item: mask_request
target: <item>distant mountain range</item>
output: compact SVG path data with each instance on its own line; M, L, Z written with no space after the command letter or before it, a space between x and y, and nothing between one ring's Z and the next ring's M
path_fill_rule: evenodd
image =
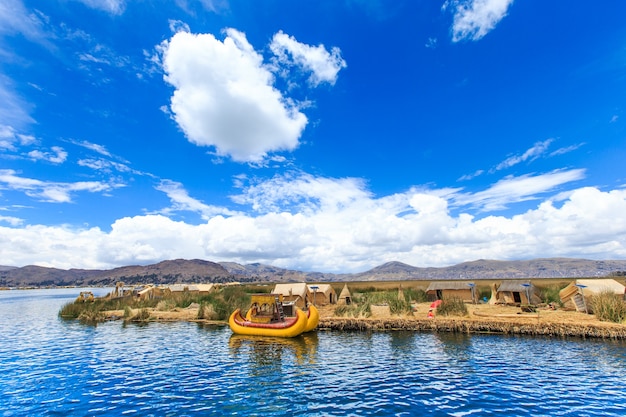
M127 266L109 270L61 269L32 266L19 267L0 266L0 287L98 286L112 286L119 281L129 284L216 283L239 282L312 282L418 280L449 280L534 278L568 278L614 276L626 276L626 261L612 260L601 261L566 258L547 258L519 261L479 260L441 268L419 268L399 262L389 262L362 273L348 274L337 274L291 270L257 263L243 265L231 262L218 263L202 260L170 260L144 266Z

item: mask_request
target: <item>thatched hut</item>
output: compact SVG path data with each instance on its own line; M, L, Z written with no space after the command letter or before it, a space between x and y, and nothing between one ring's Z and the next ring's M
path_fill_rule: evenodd
M464 301L474 303L478 301L478 296L475 290L475 285L473 282L463 281L432 281L429 285L426 291L427 296L429 301L441 300L441 299L454 297L462 299Z
M182 293L187 292L195 294L204 295L208 294L215 288L215 284L172 284L170 285L165 285L161 287L164 291L169 291L170 294Z
M165 289L162 287L157 287L153 285L142 286L136 287L133 291L137 299L142 300L147 300L158 299L163 298L166 293Z
M559 293L560 299L565 308L572 308L578 311L592 313L592 297L605 292L609 292L624 297L626 293L626 287L622 284L613 279L577 279L564 288Z
M337 296L336 292L333 287L329 284L315 284L313 285L308 285L309 290L312 294L312 302L317 306L337 303Z
M536 287L528 280L508 280L502 282L497 288L495 296L495 303L499 304L516 305L524 305L539 304L542 300Z
M347 286L347 284L344 284L344 286L338 298L337 304L342 305L348 305L352 304L352 297L350 292Z
M276 284L272 292L274 294L282 294L284 302L294 302L295 305L301 308L305 308L312 299L312 293L306 283L285 283L283 284Z

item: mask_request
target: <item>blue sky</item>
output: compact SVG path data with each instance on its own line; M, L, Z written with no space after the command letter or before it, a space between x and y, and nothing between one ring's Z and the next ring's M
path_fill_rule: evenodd
M4 0L0 6L0 265L22 266L32 264L62 268L106 268L180 258L267 264L310 271L359 272L392 260L419 266L445 266L478 259L512 260L545 257L626 259L626 2L604 1L602 7L583 1L444 0L370 1L361 0L297 1L182 0L167 2L108 0Z

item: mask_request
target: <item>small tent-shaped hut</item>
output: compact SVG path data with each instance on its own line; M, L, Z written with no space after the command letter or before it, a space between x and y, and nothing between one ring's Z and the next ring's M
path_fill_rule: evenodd
M344 286L338 298L338 299L337 303L341 305L348 305L352 304L352 297L350 292L347 286L347 284L344 284Z
M430 301L440 300L446 298L451 298L455 297L467 302L471 302L474 303L478 301L478 296L475 290L475 285L473 282L463 281L432 281L429 285L426 291L427 296Z
M592 296L600 294L604 292L609 292L624 297L626 293L626 287L613 279L577 279L564 288L559 293L560 299L565 308L575 308L577 311L591 313L592 311Z
M312 301L314 305L319 306L319 305L336 304L337 302L337 296L336 292L333 287L329 284L316 284L312 285L308 285L309 290L312 294Z
M306 308L312 299L312 293L306 283L285 283L283 284L276 284L272 292L274 294L282 294L284 302L294 302L295 305L301 308Z
M497 288L495 296L495 302L499 304L522 305L541 304L541 298L535 286L529 280L509 280L507 281L503 281Z

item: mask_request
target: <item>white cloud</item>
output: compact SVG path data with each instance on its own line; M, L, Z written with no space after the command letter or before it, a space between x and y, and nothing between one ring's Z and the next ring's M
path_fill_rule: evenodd
M484 172L484 170L478 170L473 173L464 175L459 178L458 181L465 181L470 180L479 176L483 174Z
M21 98L16 92L13 86L13 82L8 78L0 73L0 129L5 132L0 134L0 140L5 136L7 129L18 129L28 124L34 123L34 119L30 115L31 105Z
M191 15L196 16L195 6L198 4L202 7L202 12L209 11L214 13L218 13L229 8L229 4L228 0L175 0L176 5L187 13Z
M458 190L438 190L412 189L402 193L379 197L374 197L360 179L318 178L305 173L294 173L287 177L277 177L267 181L251 181L234 200L243 205L256 205L253 215L242 212L216 214L213 208L190 196L178 183L164 181L159 188L170 197L177 210L187 210L206 214L208 218L205 224L194 225L170 219L163 215L148 215L122 218L113 222L110 233L99 229L81 229L62 226L22 225L16 222L10 227L0 227L0 259L11 265L35 264L62 267L106 268L129 264L150 263L172 258L201 258L214 261L259 262L312 271L347 272L363 271L390 260L398 260L416 266L444 266L481 258L496 259L522 259L557 256L599 259L620 259L626 257L626 189L604 191L591 187L573 189L555 196L545 193L566 180L558 175L577 176L576 172L563 172L500 182L489 190L466 196L466 204L490 203L490 198L511 201L519 196L531 198L532 191L546 195L534 208L518 215L475 218L467 206L459 207ZM459 214L451 214L450 205L455 205ZM290 212L289 207L300 207L299 211Z
M518 164L529 160L532 161L545 154L548 148L553 141L553 139L547 139L547 140L535 143L535 144L521 155L515 155L508 158L504 161L499 164L494 168L496 171L508 168Z
M47 44L47 36L43 28L44 24L43 17L41 14L34 12L29 12L26 8L21 0L3 0L0 4L0 34L7 34L9 35L20 34L29 40L35 42L42 44Z
M299 42L293 37L280 31L273 36L270 48L277 58L278 64L291 66L296 65L311 73L309 81L314 87L324 82L334 85L337 79L338 73L341 69L347 66L346 62L341 56L341 52L339 48L333 47L330 52L321 44L317 46L312 46Z
M191 32L190 28L188 24L182 21L173 19L171 19L167 22L169 23L169 28L172 33L185 32Z
M425 47L431 49L436 49L437 47L437 42L438 42L437 38L429 37L426 43L425 42Z
M101 10L114 15L120 15L124 13L125 7L125 0L77 0L89 7L94 9Z
M549 156L556 156L565 154L573 151L585 145L585 143L578 143L580 144L576 144L560 148L550 153Z
M284 97L273 85L274 77L264 65L261 57L248 42L244 34L233 29L227 29L225 41L220 41L210 34L193 34L178 31L169 41L164 41L160 46L165 80L175 88L170 107L176 121L191 142L201 146L213 146L219 156L230 156L233 160L241 162L258 162L264 159L269 152L290 151L298 146L300 136L308 120L289 99Z
M245 185L242 179L238 184L242 190L241 194L231 197L236 203L251 206L253 210L263 213L268 213L283 210L310 213L320 209L333 212L349 206L355 201L367 200L370 194L365 189L365 184L361 179L353 178L334 179L330 178L317 177L304 173L288 173L282 176L277 176L269 180L251 180L249 185Z
M34 150L28 153L29 157L35 160L42 160L50 162L56 164L60 164L64 162L67 158L67 152L62 148L54 145L51 149L52 152L43 152L39 150Z
M14 226L18 226L22 224L23 224L23 219L11 216L6 216L0 215L0 222L8 223L9 225Z
M107 150L105 146L93 143L86 141L70 140L70 142L74 144L96 152L104 156L111 157L112 157L111 153Z
M487 212L505 209L513 203L539 199L542 194L555 191L558 187L571 182L580 180L585 177L585 169L573 169L571 170L559 170L540 175L524 175L517 177L507 177L497 182L488 189L474 193L459 193L453 197L456 205L473 207L482 212Z
M170 199L173 204L172 207L162 210L160 214L168 214L174 212L187 211L199 213L204 220L207 220L212 217L218 215L234 215L236 213L221 207L207 205L196 199L190 196L181 183L169 180L161 180L160 184L154 188L165 193Z
M454 8L454 19L452 29L452 38L453 42L458 42L464 40L471 40L476 41L482 38L494 28L507 14L508 9L514 0L451 0L444 3L444 8L450 7Z
M14 170L8 169L0 169L0 189L5 189L22 192L31 197L44 202L61 203L67 203L72 201L72 195L79 192L105 192L124 186L120 184L99 182L100 181L83 181L71 183L44 181L28 178L18 176Z

